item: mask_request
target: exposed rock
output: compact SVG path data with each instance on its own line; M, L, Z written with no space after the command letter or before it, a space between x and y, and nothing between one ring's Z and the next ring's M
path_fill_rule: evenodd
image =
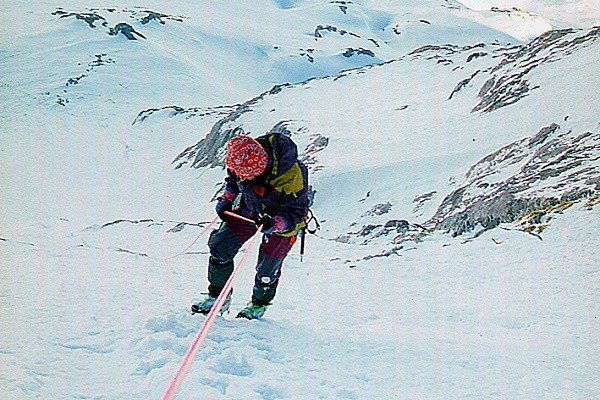
M66 82L64 87L60 89L60 93L53 93L53 91L46 91L42 94L50 99L53 99L55 104L65 107L70 103L68 86L79 85L81 81L90 76L91 73L100 66L102 66L115 63L115 61L104 53L98 53L100 54L95 54L93 60L88 63L85 71L78 75L65 79Z
M484 52L476 52L474 53L469 55L466 61L468 63L475 59L480 57L484 57L487 56L488 53Z
M456 87L453 90L448 99L449 100L451 100L455 94L456 94L470 83L480 72L480 70L477 70L477 71L470 76L470 77L465 79L458 83Z
M372 232L378 228L379 228L383 225L378 225L370 224L362 227L356 234L357 235L362 237L370 235Z
M314 54L314 49L310 48L308 49L300 49L300 56L305 57L306 57L309 62L313 63L314 61L313 52Z
M323 150L328 146L329 142L329 138L319 134L313 134L310 138L310 143L308 144L301 157L301 161L308 166L315 166L317 162L316 159L315 154Z
M489 79L488 79L481 88L478 95L481 98L485 97L486 95L495 84L495 78L493 77Z
M364 262L371 259L385 257L389 257L393 255L400 255L400 251L405 247L403 246L394 246L392 249L383 251L381 253L373 255L368 255L364 257L363 258Z
M559 125L553 124L541 129L536 135L513 143L486 157L472 167L466 175L466 183L446 197L431 220L425 224L450 233L455 236L473 230L478 226L486 230L492 229L502 223L514 222L529 215L540 215L540 210L558 210L566 203L577 203L598 195L600 187L600 134L591 132L577 133L570 130L561 132ZM516 172L505 176L507 170ZM533 218L533 223L539 221Z
M187 226L191 226L198 227L204 225L201 223L197 223L193 224L185 222L179 222L173 227L171 228L166 232L171 233L176 233L180 232L186 228Z
M407 232L410 228L410 224L408 221L404 220L389 220L384 226L385 229L390 231L395 230L396 233L398 233L402 234Z
M166 112L169 118L180 116L183 116L187 119L198 117L204 117L216 115L219 116L225 115L230 113L234 107L228 106L221 106L209 108L198 108L200 107L185 108L175 105L166 106L157 108L151 108L140 111L132 123L132 125L140 124L144 122L153 115L162 112Z
M461 9L461 6L454 1L452 0L444 0L444 4L441 6L448 9L459 10Z
M436 229L456 236L475 231L475 237L503 223L513 223L521 230L542 239L541 235L555 215L577 204L586 209L591 209L600 203L600 133L588 131L579 133L567 128L562 129L558 124L552 124L541 129L533 136L515 142L485 157L469 169L465 176L465 183L446 196L432 218L423 225L412 223L405 220L390 220L384 224L365 224L359 230L341 235L336 240L348 243L367 244L377 239L392 235L391 244L398 246L408 241L418 243ZM420 204L433 196L435 191L415 198L414 202Z
M79 20L86 22L90 28L95 29L96 27L94 24L98 21L102 21L101 23L102 27L107 25L106 19L100 15L96 13L84 13L70 12L66 12L62 10L58 10L54 12L53 11L52 15L58 15L60 19L74 17Z
M366 55L370 57L375 57L375 53L372 51L367 49L361 48L356 49L354 48L348 48L342 55L347 58L349 58L357 54L360 55Z
M116 251L136 256L147 257L149 256L146 253L136 252L129 250L121 248L117 248Z
M479 92L480 102L472 108L472 112L490 112L515 103L527 96L537 87L530 84L528 78L535 69L542 65L560 60L577 49L592 43L600 37L600 27L587 31L569 29L549 31L526 45L505 49L502 61L490 71L491 76L486 81Z
M137 40L137 36L142 37L140 38L147 39L144 35L136 31L130 24L126 23L118 23L115 27L110 29L108 35L115 36L121 33L129 40Z
M495 7L491 7L490 11L498 13L504 13L509 14L522 11L522 10L517 7L513 7L509 9L503 9L493 6Z
M413 204L414 202L415 206L413 210L413 214L416 214L421 212L425 204L426 203L432 199L437 193L436 191L431 191L433 192L426 193L416 197L413 200Z
M110 226L119 224L123 223L136 224L153 222L153 219L133 220L120 219L107 223L106 223L100 226L100 228L104 228Z
M189 163L192 168L223 166L225 151L225 146L231 137L240 134L244 132L243 128L236 123L237 119L242 115L251 111L251 107L263 99L268 96L276 95L281 92L282 88L293 86L287 83L282 85L276 85L271 89L240 105L233 106L231 111L220 120L215 123L206 137L196 144L189 147L177 156L173 162L176 169L180 168Z
M170 15L147 10L147 15L140 20L140 23L144 25L152 21L156 21L163 25L166 24L165 20L173 20L179 22L183 22L183 17L177 17Z
M347 34L355 37L360 38L360 36L354 33L347 31L343 29L338 29L337 27L330 25L318 25L314 31L314 35L315 39L323 38L324 37L321 33L322 31L326 31L334 33L338 33L339 35L343 36Z
M86 22L90 28L95 29L100 27L95 24L100 21L100 26L109 29L105 32L113 37L121 33L130 40L137 40L137 37L146 38L143 34L135 30L132 25L122 22L111 28L108 28L108 21L101 13L113 14L118 12L138 23L145 25L152 21L156 21L163 25L166 24L165 20L170 20L179 22L183 22L185 17L181 16L174 16L149 10L127 9L118 10L113 8L88 8L86 12L82 12L74 11L70 12L64 11L61 7L51 14L56 15L61 19L73 17L79 20Z
M434 56L441 54L452 54L468 52L468 51L479 48L484 48L486 45L483 43L479 43L471 46L461 46L449 44L441 45L426 45L418 48L407 54L410 56L425 56L425 60L426 59L438 58Z
M87 67L85 72L75 77L69 78L67 80L66 86L74 85L78 84L83 79L89 76L89 74L97 68L97 67L109 64L113 64L116 62L112 58L108 57L105 53L94 54L94 60L88 63Z
M372 42L376 47L381 47L380 45L375 39L369 38L368 40Z
M362 216L377 216L385 214L390 212L392 208L392 204L388 202L386 203L378 204L374 206L368 211Z
M390 242L397 245L410 241L417 243L422 241L429 232L426 228L418 224L414 224L404 220L392 219L383 224L369 224L363 225L357 232L349 232L337 237L336 241L344 243L355 243L365 245L376 239L388 236L393 236L390 240Z
M353 3L350 1L331 1L331 4L338 4L339 10L343 12L341 13L347 14L348 10L348 5Z

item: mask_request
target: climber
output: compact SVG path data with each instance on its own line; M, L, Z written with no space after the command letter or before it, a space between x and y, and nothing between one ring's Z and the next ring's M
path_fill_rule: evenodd
M295 242L299 231L306 226L309 201L308 170L299 159L296 145L289 136L278 132L271 132L255 139L245 135L235 136L228 142L226 160L227 173L224 190L217 200L216 211L222 221L218 230L213 231L209 239L210 256L208 267L208 293L198 302L192 305L192 312L208 314L234 268L234 258L244 243L253 236L261 225L263 237L259 250L252 296L249 303L237 314L238 318L256 319L262 317L275 296L280 277L283 262ZM228 310L231 303L231 290L220 310L221 314ZM231 213L253 220L254 224L237 218Z

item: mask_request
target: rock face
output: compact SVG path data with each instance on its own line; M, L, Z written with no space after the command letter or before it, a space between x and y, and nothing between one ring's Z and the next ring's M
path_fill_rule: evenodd
M141 37L143 39L147 39L144 35L136 31L132 26L127 23L119 23L109 30L109 35L116 36L121 33L129 40L137 40L137 37Z
M479 95L479 103L473 107L472 112L490 112L515 103L526 96L538 87L531 87L528 78L539 66L559 60L571 53L576 48L590 44L600 38L600 28L596 28L583 35L577 35L575 30L571 29L550 31L524 46L518 46L513 51L509 50L504 53L504 59L495 67L490 72L491 77L487 80L480 90Z
M422 225L393 219L385 223L363 225L360 229L338 236L335 240L346 243L366 244L385 236L392 246L392 253L402 248L398 246L408 242L418 243L435 230L456 236L471 232L476 236L503 223L516 223L518 229L539 237L554 215L576 204L590 208L600 203L600 133L587 131L579 132L567 127L562 128L557 123L541 128L535 135L515 142L487 156L471 167L463 184L445 197L432 218ZM369 211L368 215L379 215L392 209L382 204Z
M324 36L321 32L324 31L333 33L337 33L342 36L343 36L347 34L355 37L360 38L360 36L352 32L347 31L343 29L339 29L335 26L329 25L318 25L315 29L314 34L315 40L325 37Z
M183 116L187 119L198 117L200 118L214 115L221 116L229 114L235 108L227 106L224 106L208 108L202 108L198 107L186 108L174 105L170 105L157 108L151 108L140 111L132 123L132 125L140 124L146 121L150 117L158 113L165 113L170 118L179 116Z
M359 48L358 49L354 48L348 48L342 55L347 58L349 58L355 55L365 55L371 57L375 57L375 55L373 51L367 49Z
M116 23L113 27L109 27L109 20L112 15L121 15L131 21L135 21L134 24L146 25L152 21L165 25L167 20L179 22L183 22L185 17L181 16L175 16L139 8L118 10L114 8L90 8L85 11L66 11L59 7L52 15L56 15L60 19L73 18L85 22L90 28L95 29L103 28L109 36L116 36L121 34L130 40L136 40L139 38L147 39L144 35L136 30L130 23L120 22Z
M573 204L585 201L590 206L598 202L600 186L600 134L596 132L578 132L568 128L561 128L557 123L543 128L533 136L513 143L486 157L473 166L467 174L465 183L446 197L433 217L425 226L443 230L455 236L479 228L486 230L491 229L502 223L523 220L523 230L530 231L535 228L530 224L542 224L542 216L564 209Z
M96 28L95 23L99 21L100 26L107 26L107 22L105 18L97 13L93 12L67 12L59 9L51 14L54 15L58 15L60 19L73 17L77 19L85 22L90 28L94 29Z
M236 105L228 114L216 123L206 137L196 144L189 147L177 156L173 162L177 169L187 164L194 168L223 166L226 151L225 146L229 139L244 132L243 128L236 122L239 117L244 114L251 111L251 107L266 97L271 95L275 95L279 93L283 87L292 86L289 84L274 86L271 90L267 91L252 99L240 105Z

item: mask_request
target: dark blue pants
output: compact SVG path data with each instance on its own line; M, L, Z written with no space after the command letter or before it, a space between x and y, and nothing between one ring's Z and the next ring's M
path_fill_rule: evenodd
M226 283L234 268L234 258L244 243L256 233L257 229L254 225L246 222L231 219L221 224L220 228L212 233L208 242L210 253L208 272L209 288L210 295L217 297ZM269 304L275 296L280 277L283 261L291 249L296 237L284 237L272 234L264 235L259 250L252 301L257 304Z

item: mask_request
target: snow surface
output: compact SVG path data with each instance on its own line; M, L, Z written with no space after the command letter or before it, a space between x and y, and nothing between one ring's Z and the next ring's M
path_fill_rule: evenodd
M555 27L561 27L566 26L588 28L597 25L600 15L600 5L597 1L575 0L561 0L549 1L527 0L459 0L462 4L473 10L480 11L488 11L495 7L502 10L512 10L517 9L522 13L516 13L506 19L514 18L520 19L524 18L523 11L539 19L544 19Z
M174 2L147 0L143 4L117 0L114 13L96 4L112 25L146 9L186 18L133 26L148 39L133 41L107 35L103 28L90 29L83 21L51 15L58 9L85 12L90 5L79 0L43 1L34 4L0 3L0 30L0 259L0 399L159 399L195 336L203 318L190 316L186 310L206 287L207 248L204 237L184 255L166 260L190 244L214 216L211 200L223 175L222 169L174 169L171 162L182 150L202 139L221 116L216 112L188 118L164 111L142 123L132 124L140 110L171 105L202 109L240 104L277 84L338 74L341 70L396 60L422 45L452 43L463 46L483 42L494 48L528 39L553 27L598 25L596 1L477 2L423 1L413 5L381 0L342 2L289 0ZM304 134L296 137L302 150L316 133L331 137L329 146L315 156L320 169L311 174L317 193L315 208L324 225L319 236L310 236L302 263L296 247L286 261L278 297L262 321L235 320L231 314L217 320L183 384L177 399L212 399L590 399L599 397L598 364L599 211L575 206L556 216L540 240L507 224L474 238L431 235L422 243L408 245L399 255L381 258L379 245L342 244L332 239L359 223L379 221L365 212L389 200L393 216L420 223L430 217L442 199L481 157L568 115L572 129L598 130L598 45L594 44L533 74L532 81L544 88L513 106L486 116L471 113L481 78L450 102L446 100L458 81L493 62L487 57L465 64L461 70L416 57L294 87L266 100L238 121L253 132L266 131L283 118ZM251 292L253 265L246 265L235 284L233 311L243 307ZM339 53L349 46L374 50L376 57L343 57ZM317 41L313 35L317 25L342 27L360 37L327 31ZM433 198L417 210L413 198L433 190ZM491 7L521 7L517 15L491 13ZM83 75L78 84L65 85L68 79ZM307 61L308 48L313 48L314 62Z

